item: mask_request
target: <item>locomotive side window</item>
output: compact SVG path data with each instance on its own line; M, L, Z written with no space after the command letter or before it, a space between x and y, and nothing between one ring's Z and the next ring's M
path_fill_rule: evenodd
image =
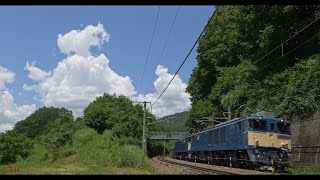
M209 131L208 144L210 144L211 146L212 142L213 131Z
M230 133L233 134L234 130L234 124L231 124L230 127Z
M219 141L219 129L215 129L214 132L214 142L216 145Z
M241 122L241 132L244 132L245 131L244 122Z
M220 142L226 142L226 127L224 127L220 129Z

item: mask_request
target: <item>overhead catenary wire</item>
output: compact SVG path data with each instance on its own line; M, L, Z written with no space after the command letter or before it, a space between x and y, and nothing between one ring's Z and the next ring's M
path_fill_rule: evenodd
M273 61L263 68L260 70L262 70L269 66L275 62L281 59L290 53L302 46L313 39L319 36L320 34L320 32L319 32L307 40L291 50L279 58L274 61ZM279 90L284 87L278 87L280 88L276 88L263 94L258 95L257 97L261 98L269 94ZM232 107L236 107L240 105L243 105L243 103L239 104L237 104L232 106Z
M262 60L264 58L271 53L280 47L291 39L296 36L301 32L303 31L312 24L319 20L320 18L320 17L317 18L306 26L299 31L297 32L292 36L283 42L275 48L262 57L253 63L255 64Z
M255 64L261 60L276 49L280 47L285 43L295 36L297 35L308 27L312 24L319 20L320 18L319 16L318 18L317 18L306 26L292 36L288 39L275 48L264 56L254 63ZM273 61L266 66L261 69L260 71L266 68L275 62L281 59L298 48L310 41L316 37L320 35L320 33L317 33L317 34L307 40L301 44L291 50L285 54L281 54L283 55L279 58ZM278 90L282 88L281 87L276 89L275 89L264 94L257 96L261 98L270 93ZM236 104L238 105L234 105L233 107L235 107L243 104Z
M160 10L160 6L158 6L158 9L155 22L152 34L152 36L149 46L147 54L147 56L143 71L143 72L140 83L139 88L140 92L141 91L142 83L143 81L146 68L149 58L151 48L152 44L155 31L159 15Z
M320 35L320 33L317 33L317 34L310 38L306 41L293 49L288 52L279 58L273 61L263 68L261 70L265 69L266 68L275 62L281 59L287 55L288 54L292 52L303 45L316 37Z
M156 60L155 64L156 64L155 70L153 71L155 72L157 67L158 62L160 61L162 57L168 41L172 30L176 20L177 16L179 12L180 6L178 6L177 10L172 23L169 31L164 45L161 52L160 57ZM155 74L154 72L153 74L152 79L150 80L154 79ZM151 86L150 87L151 89Z
M201 37L205 30L209 24L210 22L213 18L220 7L219 5L214 11L212 15L208 21L206 25L201 33L192 47L184 60L181 64L180 66L168 84L159 96L151 106L154 106L156 103L161 97L164 93L175 77L184 64L194 48Z

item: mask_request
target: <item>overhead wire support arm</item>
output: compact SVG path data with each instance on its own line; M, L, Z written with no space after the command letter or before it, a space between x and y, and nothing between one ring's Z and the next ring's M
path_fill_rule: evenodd
M201 33L194 44L184 60L181 64L176 72L173 77L165 88L160 95L151 106L154 106L156 103L164 93L173 80L184 64L194 48L200 39L208 25L215 15L220 7L219 5L218 8L217 6L214 12L208 21L206 25Z
M273 61L266 66L261 69L262 70L266 68L275 62L281 59L292 52L298 48L302 46L313 39L317 37L319 37L320 33L320 32L318 33L301 44L291 50L285 54L283 55L279 58Z
M319 20L320 18L320 17L317 18L306 26L299 31L297 32L292 36L283 42L278 46L269 52L258 60L253 63L255 64L257 63L266 57L268 55L277 49L282 46L282 56L284 56L283 53L283 45L291 39L296 36L301 32L303 31L312 24Z

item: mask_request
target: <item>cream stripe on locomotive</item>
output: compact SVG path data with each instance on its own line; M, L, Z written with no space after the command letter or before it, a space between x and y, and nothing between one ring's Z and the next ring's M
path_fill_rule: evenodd
M287 148L291 149L291 144L290 135L281 134L270 132L260 132L248 131L248 145L258 146L271 147L277 147L279 148L284 146L288 146Z

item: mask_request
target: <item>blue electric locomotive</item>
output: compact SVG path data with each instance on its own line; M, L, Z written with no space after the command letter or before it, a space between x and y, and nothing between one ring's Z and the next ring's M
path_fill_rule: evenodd
M172 155L177 158L186 158L189 160L208 161L215 164L222 165L231 165L235 167L259 168L270 169L272 165L275 169L282 169L288 165L290 154L291 145L290 122L286 120L275 118L271 112L259 112L256 114L231 120L218 124L213 127L191 135L174 143L172 151Z

